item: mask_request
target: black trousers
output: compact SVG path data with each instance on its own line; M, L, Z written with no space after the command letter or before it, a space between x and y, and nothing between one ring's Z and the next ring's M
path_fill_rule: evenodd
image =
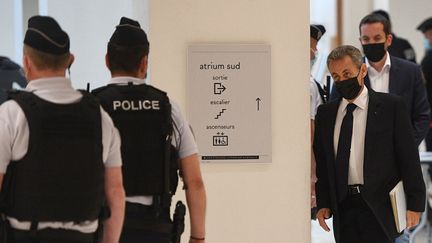
M123 230L121 236L120 243L171 243L170 235L161 233L146 231L145 230L133 229L123 228Z
M360 194L348 196L339 206L340 220L340 243L391 243L395 239L389 239L380 225L375 216Z
M172 222L170 218L170 213L169 209L163 210L157 215L155 214L155 210L152 206L147 206L131 203L126 203L125 222L120 239L120 243L171 243L171 233L165 232L160 232L156 229L140 228L138 223L143 222L146 226L153 223L159 225L170 225ZM133 224L128 224L128 222L134 222L138 224L136 228Z

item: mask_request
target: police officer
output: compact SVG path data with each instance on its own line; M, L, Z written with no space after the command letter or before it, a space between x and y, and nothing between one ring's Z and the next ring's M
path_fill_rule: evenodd
M314 130L315 130L314 126L315 116L319 105L325 103L328 93L321 85L311 74L310 77L310 115L311 137L313 144ZM316 25L312 24L314 25L310 25L310 54L311 68L316 61L318 52L317 47L318 42L326 31L325 27L322 25ZM316 209L315 185L316 179L316 173L315 171L316 165L313 153L311 155L311 205L312 211L311 209L312 218L315 219Z
M426 81L426 86L428 97L429 103L432 104L432 17L423 21L416 29L423 33L424 37L424 41L425 55L421 62L422 71ZM427 151L432 151L432 132L429 132L426 138Z
M313 101L311 104L311 116L315 117L317 107L321 104L325 103L327 100L327 93L325 87L322 87L320 83L314 79L311 73L310 77L311 93ZM325 33L327 31L323 25L318 25L312 24L314 25L310 25L310 54L311 68L315 63L317 59L318 55L318 51L317 46L318 42Z
M177 189L178 173L179 166L183 178L191 225L190 243L205 243L205 218L206 198L204 186L201 174L197 147L188 124L176 104L169 99L166 93L149 85L145 84L148 62L149 44L146 34L141 28L137 21L123 17L109 40L106 57L106 66L110 70L112 78L107 86L94 90L94 94L99 97L102 105L111 116L120 133L122 140L123 173L125 182L126 200L125 222L120 242L141 242L164 243L171 242L171 232L179 226L171 224L170 213L171 198Z
M28 21L28 28L25 35L23 61L25 73L29 82L25 90L11 93L8 100L0 106L0 157L1 209L7 219L2 225L9 224L7 230L9 238L5 242L82 243L98 241L98 226L103 223L105 228L102 241L106 243L118 243L124 215L124 194L121 170L120 137L109 116L101 107L92 95L74 90L69 79L65 77L65 71L72 64L74 57L69 50L69 37L53 18L45 16L33 16ZM103 213L104 203L111 209L111 216L103 221L99 220Z
M394 32L391 33L391 34L393 38L392 40L392 44L388 47L387 51L393 56L408 60L409 61L416 63L416 57L415 52L412 46L409 42L409 41L403 38L396 36ZM386 11L382 10L377 10L372 12L372 14L376 14L380 15L388 20L391 30L391 23L389 14Z
M19 86L21 87L25 87L27 83L27 80L25 79L23 71L21 67L7 57L3 56L0 56L0 104L2 103L6 100L7 96L7 91L11 90L13 88L13 84L15 83Z

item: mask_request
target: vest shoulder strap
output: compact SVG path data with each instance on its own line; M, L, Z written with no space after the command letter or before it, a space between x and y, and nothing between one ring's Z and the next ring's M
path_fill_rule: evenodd
M322 87L320 83L314 79L314 81L318 89L320 97L322 101L322 103L326 103L328 98L327 99L328 95L328 94L326 90Z

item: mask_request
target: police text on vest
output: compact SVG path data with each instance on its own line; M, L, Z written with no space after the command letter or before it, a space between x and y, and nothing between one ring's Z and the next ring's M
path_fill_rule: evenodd
M142 110L160 110L160 107L159 100L125 100L121 101L115 100L117 101L113 101L113 110L115 111L119 109L120 110L128 111L133 110L133 111Z

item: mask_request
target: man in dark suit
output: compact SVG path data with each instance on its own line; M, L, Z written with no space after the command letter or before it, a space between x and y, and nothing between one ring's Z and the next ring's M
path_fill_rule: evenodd
M390 201L389 193L399 181L403 181L407 202L407 227L411 228L419 223L420 215L425 205L425 187L422 177L418 153L411 130L408 112L405 102L397 96L375 92L364 85L364 78L367 74L367 67L363 62L361 52L353 46L341 46L332 51L328 57L327 64L335 83L335 87L343 97L320 106L315 119L316 125L314 144L314 150L317 166L317 179L316 187L318 212L317 217L322 228L330 231L324 220L333 216L334 235L337 243L382 243L391 242L398 236Z
M413 63L390 55L387 50L392 43L392 37L388 20L380 15L372 14L364 17L361 21L359 26L360 34L360 41L362 45L365 56L364 60L369 73L365 78L365 83L368 88L378 92L395 94L402 97L408 108L408 114L410 115L413 132L416 145L418 146L425 137L429 129L430 114L430 110L423 78L420 66ZM331 99L338 99L340 96L333 86Z

